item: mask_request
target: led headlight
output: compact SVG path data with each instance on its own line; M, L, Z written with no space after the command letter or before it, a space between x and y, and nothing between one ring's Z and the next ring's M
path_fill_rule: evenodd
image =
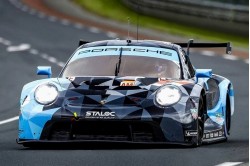
M164 86L157 91L156 95L156 99L155 99L158 104L162 106L167 106L177 103L179 101L181 97L181 93L180 89L176 86L171 85L168 85Z
M50 104L55 101L58 95L58 90L56 86L50 83L45 83L47 84L43 84L37 87L36 91L35 89L35 94L34 96L36 101L41 104L45 105Z

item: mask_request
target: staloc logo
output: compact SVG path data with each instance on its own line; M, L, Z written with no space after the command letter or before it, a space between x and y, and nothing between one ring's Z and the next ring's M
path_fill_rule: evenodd
M105 111L107 112L92 111L87 111L85 115L85 118L98 118L102 119L111 118L115 118L115 112L111 112Z

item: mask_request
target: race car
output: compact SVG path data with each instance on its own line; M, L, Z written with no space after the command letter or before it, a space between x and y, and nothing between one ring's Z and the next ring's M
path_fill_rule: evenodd
M58 77L51 78L51 66L38 66L37 75L47 75L49 78L33 81L23 86L20 101L19 131L17 143L26 146L32 146L43 143L94 142L153 144L185 145L196 147L204 143L209 143L227 140L230 131L231 117L234 112L234 92L232 82L226 78L212 73L212 69L197 69L193 66L189 57L189 49L197 47L225 47L227 54L231 52L231 43L194 43L192 39L186 43L174 43L150 40L115 40L110 40L91 42L80 41L79 46L65 65Z

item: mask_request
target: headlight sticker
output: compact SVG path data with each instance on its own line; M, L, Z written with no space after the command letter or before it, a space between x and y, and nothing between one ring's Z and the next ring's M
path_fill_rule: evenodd
M35 99L39 104L46 105L50 104L55 101L58 96L58 91L57 87L54 84L50 83L45 83L47 84L43 84L37 87L34 94Z
M166 85L162 87L157 91L156 96L156 97L155 101L161 106L167 106L177 103L181 98L182 94L180 90L177 86L171 85Z

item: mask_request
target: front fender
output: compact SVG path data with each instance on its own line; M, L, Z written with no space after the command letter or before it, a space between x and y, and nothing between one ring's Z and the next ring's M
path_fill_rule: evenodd
M222 125L225 123L226 113L227 99L227 95L229 95L230 99L231 116L233 115L234 111L234 94L233 85L228 79L218 75L214 75L213 78L214 79L218 81L218 84L220 95L219 99L216 105L208 111L208 115L212 121L213 120L216 123L220 125Z

